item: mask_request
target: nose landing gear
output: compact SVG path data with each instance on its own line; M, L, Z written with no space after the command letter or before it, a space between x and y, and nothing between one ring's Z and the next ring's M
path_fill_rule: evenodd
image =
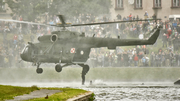
M84 85L85 81L85 76L88 72L89 70L89 66L87 65L81 64L77 64L82 67L82 71L81 75L82 79L82 85ZM61 72L63 67L70 65L72 64L66 64L62 66L59 64L58 63L55 67L55 69L57 72ZM38 63L36 64L37 66L36 72L39 74L40 74L44 71L42 70L44 69L40 68L39 67L41 63Z
M37 67L36 71L39 75L40 74L44 71L42 70L44 69L40 68L39 67L41 63L37 63Z

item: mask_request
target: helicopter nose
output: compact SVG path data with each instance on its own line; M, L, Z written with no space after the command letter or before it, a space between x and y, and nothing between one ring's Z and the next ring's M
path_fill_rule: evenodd
M22 53L21 52L20 56L23 61L24 59L24 54Z
M26 57L25 54L21 53L20 56L22 60L26 61Z

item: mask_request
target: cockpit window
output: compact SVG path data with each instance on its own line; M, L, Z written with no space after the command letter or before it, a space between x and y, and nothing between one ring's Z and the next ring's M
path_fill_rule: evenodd
M24 51L26 54L28 52L28 48L30 47L26 47Z
M28 48L30 47L26 46L22 51L22 53L27 53L28 52Z

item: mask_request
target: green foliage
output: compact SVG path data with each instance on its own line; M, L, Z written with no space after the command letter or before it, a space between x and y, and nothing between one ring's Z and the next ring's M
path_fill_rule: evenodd
M30 87L33 89L40 90L36 85L34 85Z
M5 12L5 11L2 7L5 3L3 0L0 0L0 12Z
M5 0L0 0L0 6L4 5L6 3L2 1L4 1Z
M18 2L15 0L6 0L6 2L12 10L14 14L15 13L19 15L22 15L24 19L25 18L29 20L31 20L36 18L39 16L48 12L49 14L54 15L58 14L58 13L69 16L76 16L80 14L91 14L96 15L103 14L107 14L109 13L109 9L111 6L111 0L18 0Z
M94 101L95 99L95 94L93 92L91 96L89 99L89 101Z

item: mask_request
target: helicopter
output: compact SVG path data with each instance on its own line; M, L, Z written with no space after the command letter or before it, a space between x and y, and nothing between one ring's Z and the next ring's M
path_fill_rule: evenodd
M133 22L133 20L128 21L124 21L104 22L97 23L77 24L70 24L65 22L65 19L63 15L57 15L62 23L51 26L62 27L62 30L56 31L51 32L51 35L47 35L39 36L38 39L39 42L35 43L29 42L28 43L24 48L20 54L21 59L28 62L32 62L33 66L37 66L36 72L39 74L43 73L43 69L39 66L43 63L56 63L55 68L56 72L61 72L63 67L69 66L72 65L78 65L82 67L82 75L81 73L82 81L82 85L84 85L85 81L85 76L88 72L90 67L86 64L85 64L89 57L90 52L91 48L95 48L106 47L109 49L116 49L117 46L122 46L143 45L151 45L155 43L159 35L161 26L155 26L151 32L152 33L153 33L149 38L144 40L140 39L127 39L113 38L105 37L107 38L94 37L94 35L91 37L85 37L85 33L81 33L67 30L66 27L71 27L92 25L111 24L116 23ZM17 21L15 22L22 23L27 23L25 22ZM140 21L148 21L146 20L137 20ZM34 24L36 23L32 23L30 24ZM43 25L45 24L40 24Z

